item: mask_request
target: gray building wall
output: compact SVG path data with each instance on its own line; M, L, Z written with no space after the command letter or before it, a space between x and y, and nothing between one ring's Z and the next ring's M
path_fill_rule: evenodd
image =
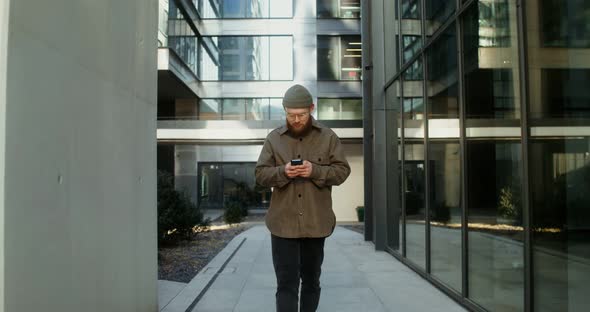
M0 245L0 311L157 311L156 204L156 141L156 57L157 1L57 1L9 0L0 2L0 240L4 245Z

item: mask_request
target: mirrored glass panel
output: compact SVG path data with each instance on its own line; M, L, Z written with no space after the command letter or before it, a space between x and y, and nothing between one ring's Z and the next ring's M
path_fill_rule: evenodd
M244 81L269 80L293 80L293 44L291 36L244 36L240 37L228 36L226 37L203 37L201 46L202 80Z
M458 141L445 142L441 141L432 141L429 146L429 173L430 189L429 193L430 209L430 241L431 273L449 286L460 292L462 287L461 282L461 238L462 215L461 204L460 146Z
M221 120L221 100L215 99L201 99L199 102L198 119L203 120Z
M266 120L270 119L269 114L270 113L269 108L269 99L255 98L245 99L246 109L246 120Z
M452 0L424 0L425 9L426 31L427 36L431 35L439 29L449 18L455 11L456 7L456 1Z
M424 145L422 141L418 141L414 139L408 139L404 141L404 157L403 190L405 214L405 237L406 257L421 268L425 268L426 255L425 242L426 237L425 232L425 208L426 200L425 187L426 183L424 155Z
M199 13L202 19L246 19L269 18L291 18L293 14L293 0L198 0Z
M282 99L275 99L271 98L270 101L270 119L273 120L285 120L286 118L286 113L282 104Z
M464 59L465 109L468 137L485 137L520 136L520 89L517 32L517 12L515 0L481 0L472 4L462 18L464 32L463 37Z
M524 245L522 199L522 167L521 146L518 141L469 140L466 145L467 175L468 257L468 276L469 298L489 311L524 311Z
M319 18L360 18L361 14L361 0L316 0L317 16Z
M453 23L426 51L427 67L427 87L428 103L427 108L429 123L428 137L432 138L459 138L459 110L458 87L458 73L456 31Z
M590 311L590 302L588 298L588 287L590 280L590 137L539 138L530 141L531 203L533 211L532 231L534 271L534 303L535 311Z
M317 118L320 120L362 120L362 99L340 99L322 98L318 98L317 109Z
M318 80L361 80L362 68L362 49L360 36L318 36L317 41L317 54Z

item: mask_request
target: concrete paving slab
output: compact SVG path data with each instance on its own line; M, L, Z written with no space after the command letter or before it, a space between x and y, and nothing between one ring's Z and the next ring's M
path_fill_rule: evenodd
M185 288L187 284L178 282L162 280L158 280L158 300L159 310L161 310L169 304L171 300L179 294L181 290Z
M322 292L318 311L360 312L399 311L465 311L462 307L410 269L385 252L375 251L372 243L365 242L361 234L336 226L334 234L326 240L325 257L321 279ZM276 280L272 263L270 234L264 225L258 225L238 235L220 254L226 255L215 263L210 264L210 274L201 274L200 278L212 283L209 287L195 288L192 298L196 298L201 294L192 311L206 312L211 311L243 312L254 311L275 311L275 302ZM223 264L224 260L227 267L220 273L216 273ZM166 310L172 312L184 312L185 310ZM200 281L192 280L196 285ZM242 246L237 245L243 240Z

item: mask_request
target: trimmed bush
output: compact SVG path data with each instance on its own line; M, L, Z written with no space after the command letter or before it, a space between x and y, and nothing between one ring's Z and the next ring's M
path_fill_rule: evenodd
M208 226L208 220L203 220L203 216L197 206L192 202L187 194L179 192L174 189L174 179L172 175L166 172L158 171L157 192L158 228L158 242L161 243L186 239L192 239L197 232L203 227Z
M228 201L226 204L224 215L224 220L227 224L231 224L240 223L243 219L244 217L242 205L237 201Z

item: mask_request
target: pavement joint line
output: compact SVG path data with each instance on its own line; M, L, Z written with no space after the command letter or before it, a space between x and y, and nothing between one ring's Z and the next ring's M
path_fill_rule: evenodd
M247 239L245 236L237 247L223 264L209 281L199 294L189 306L185 311L186 312L191 312L197 304L202 298L216 279L221 273L229 262L234 256L237 252L242 246Z

